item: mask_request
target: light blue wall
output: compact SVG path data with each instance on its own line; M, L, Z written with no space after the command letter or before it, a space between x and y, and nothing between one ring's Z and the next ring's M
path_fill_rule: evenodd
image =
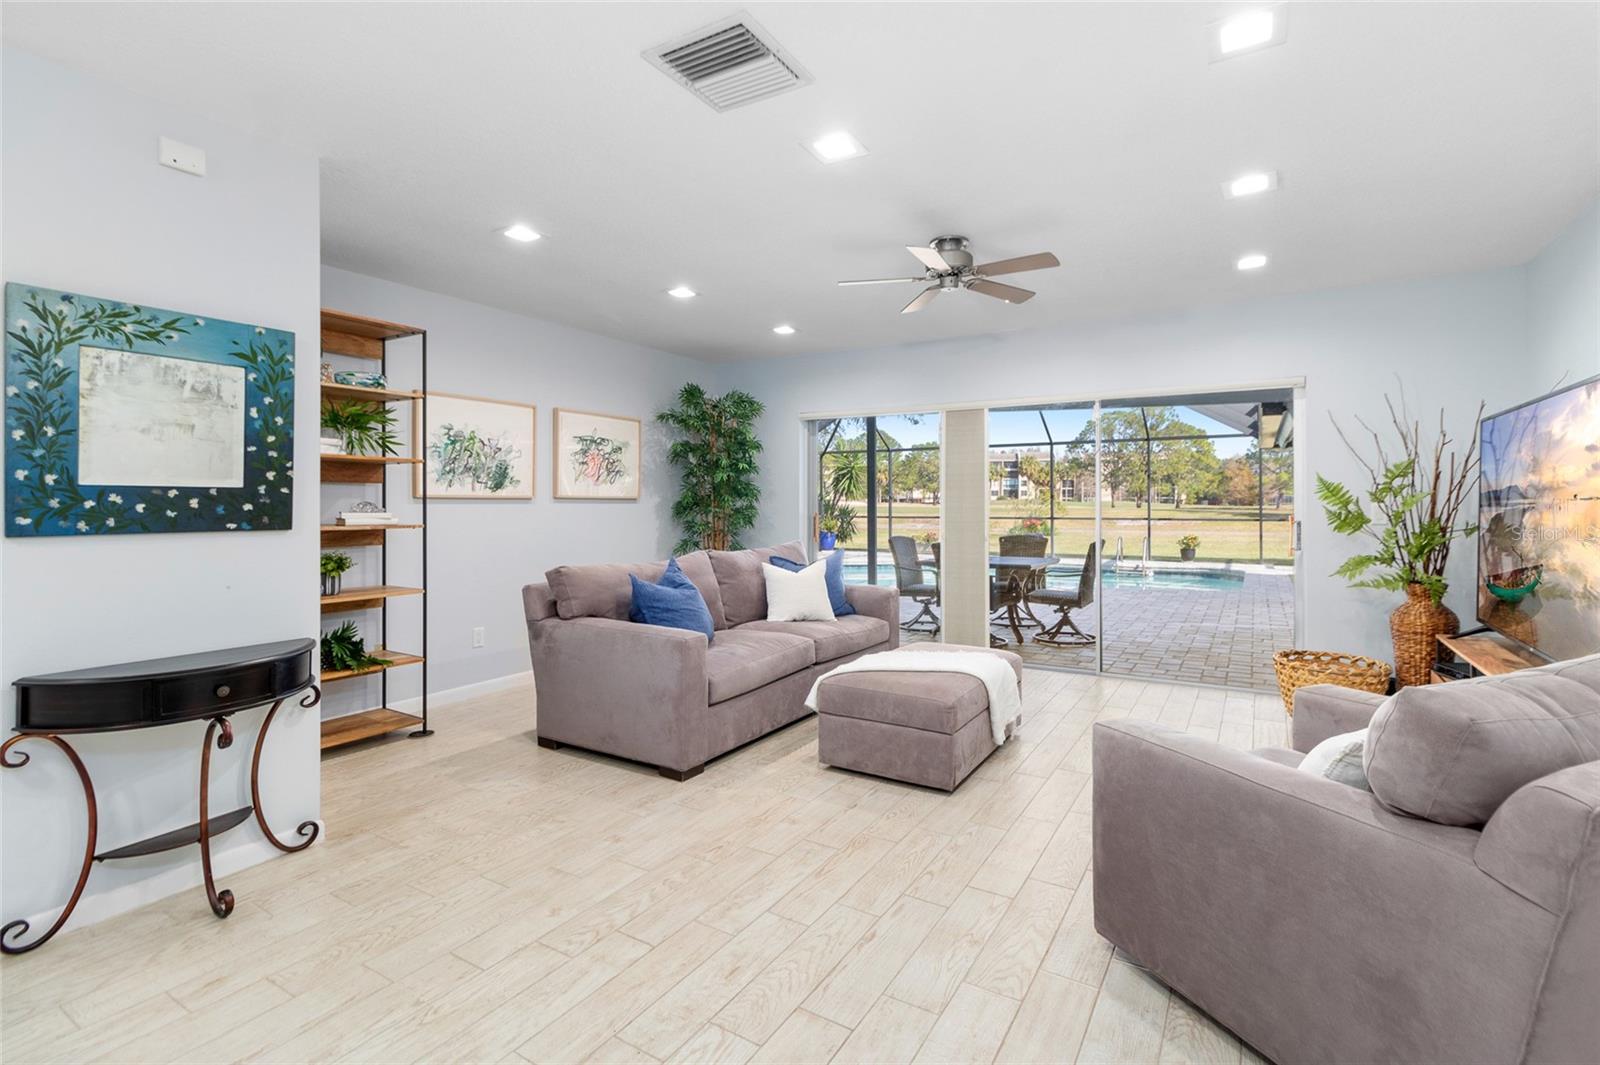
M1523 393L1498 406L1504 407L1553 389L1559 380L1568 384L1600 373L1600 202L1586 211L1527 266L1527 308L1530 355Z
M318 162L313 153L244 137L232 130L10 48L3 53L3 149L0 153L4 279L291 330L297 337L296 468L314 480L317 466L319 210ZM0 540L0 674L7 731L15 716L11 682L20 676L315 634L316 492L296 492L293 531L167 534ZM54 914L73 885L84 839L81 792L62 756L33 742L34 759L25 768L0 771L0 920ZM102 850L196 821L196 774L204 724L192 723L74 741L95 778ZM319 752L315 713L281 712L264 755L265 804L280 831L319 814ZM74 923L82 923L200 883L196 852L188 849L95 866ZM213 809L227 810L249 803L245 771L262 710L235 716L240 741L213 756ZM252 822L218 839L219 875L275 854ZM198 179L157 165L158 138L166 135L206 150L210 176Z

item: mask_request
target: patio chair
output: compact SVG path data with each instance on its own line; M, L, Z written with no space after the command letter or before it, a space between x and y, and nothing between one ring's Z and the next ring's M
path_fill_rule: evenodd
M908 536L890 536L889 543L894 564L896 585L901 595L910 598L920 606L918 613L908 621L902 622L901 627L908 631L918 631L917 626L926 620L932 624L931 634L937 635L941 628L940 619L932 607L940 601L939 584L925 582L922 562L918 555L915 542Z
M1029 598L1032 603L1055 607L1058 616L1052 625L1034 637L1034 642L1058 647L1091 646L1097 641L1095 636L1083 632L1071 618L1072 610L1088 607L1093 602L1098 544L1091 543L1087 550L1077 588L1071 589L1044 587L1031 592Z
M1021 623L1044 628L1043 623L1033 616L1028 606L1032 591L1043 587L1045 582L1044 571L1021 567L997 567L991 580L991 614L1013 609L1028 619L1018 618ZM1042 534L1003 534L999 539L999 554L1003 556L1042 558L1048 553L1048 538Z

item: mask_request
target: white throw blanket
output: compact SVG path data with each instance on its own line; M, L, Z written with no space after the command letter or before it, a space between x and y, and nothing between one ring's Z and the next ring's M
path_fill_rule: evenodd
M823 680L845 673L890 671L903 672L941 672L966 674L980 680L987 690L991 731L995 746L1003 745L1007 737L1007 727L1021 717L1022 707L1019 682L1012 667L1004 658L991 654L953 651L904 652L890 651L866 655L832 669L815 682L805 702L808 709L816 711L818 689Z

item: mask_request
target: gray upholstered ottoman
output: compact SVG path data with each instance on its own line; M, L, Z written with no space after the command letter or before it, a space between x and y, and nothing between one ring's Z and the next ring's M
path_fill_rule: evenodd
M982 681L962 673L875 671L836 675L822 680L817 693L819 762L829 765L952 792L995 749L989 717L987 692ZM915 644L892 653L901 654L953 650L1002 656L1022 681L1022 660L1014 653L940 644Z

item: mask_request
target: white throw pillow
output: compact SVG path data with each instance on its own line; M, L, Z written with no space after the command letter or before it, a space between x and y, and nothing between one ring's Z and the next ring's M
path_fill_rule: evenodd
M766 589L768 606L767 620L779 622L819 620L832 621L834 616L826 582L826 560L811 564L799 572L791 572L764 562L762 566Z
M1326 738L1308 752L1298 768L1303 771L1324 777L1366 791L1371 791L1364 768L1364 751L1368 730L1363 729Z

